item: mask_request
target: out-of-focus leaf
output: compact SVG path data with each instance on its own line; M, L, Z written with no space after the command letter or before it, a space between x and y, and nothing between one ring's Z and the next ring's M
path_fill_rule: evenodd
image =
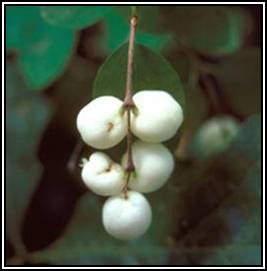
M175 8L171 7L162 7L162 12L164 16L165 26L176 33L178 42L180 42L204 54L219 56L235 52L241 46L243 37L246 29L246 24L250 22L249 18L243 10L222 6L179 6Z
M221 264L218 261L218 256L225 259L225 263L229 262L229 264L258 265L261 263L261 211L261 197L259 191L261 187L261 167L260 162L257 162L249 168L244 179L230 198L223 203L224 211L222 214L224 221L226 221L227 229L231 236L229 241L231 246L225 245L221 247L214 253L209 261L212 260L213 264Z
M172 36L169 34L152 34L144 32L139 32L136 37L136 41L141 44L155 50L159 51L161 50L170 43L172 42Z
M240 114L244 116L248 116L254 113L260 112L261 108L261 76L262 72L261 67L261 53L259 48L250 48L239 52L230 57L225 59L219 64L218 69L217 75L218 81L222 88L222 90L226 97L229 104Z
M162 208L163 200L154 204L155 210L153 213L154 222L147 233L140 238L129 242L125 242L119 241L109 236L104 230L101 219L102 204L97 197L91 194L85 194L78 205L74 216L64 235L49 248L43 251L36 252L33 256L37 260L47 261L54 264L60 264L65 265L72 264L107 265L116 264L124 265L157 264L167 264L167 251L162 242L162 237L166 224L164 220L164 211Z
M247 174L242 183L238 188L241 191L236 191L227 201L223 203L222 219L227 222L227 232L231 234L230 239L230 246L226 245L219 247L205 263L210 264L249 265L259 265L261 262L261 222L260 195L256 192L261 188L260 179L261 166L257 161L256 164L249 169Z
M104 17L106 13L110 11L111 7L107 6L63 6L65 5L58 6L55 5L51 6L41 6L41 14L44 19L49 23L58 26L73 29L81 29L89 26L99 21Z
M187 54L178 50L176 50L170 49L166 54L165 56L177 72L179 75L184 85L188 85L190 79L190 75L192 71L192 64Z
M23 50L28 48L31 43L38 42L42 28L39 28L38 20L40 24L40 22L38 8L31 6L6 6L6 48L13 50Z
M260 240L261 230L260 222L261 198L260 194L261 172L260 148L261 136L261 120L259 116L254 116L244 123L227 151L211 160L203 161L190 167L184 166L178 167L175 175L177 175L173 189L177 197L170 198L173 203L171 209L177 208L177 212L173 216L174 221L169 224L173 225L174 237L176 241L171 254L171 263L176 264L181 264L180 260L185 264L200 264L247 265L260 264L261 260Z
M261 119L260 115L256 114L256 115L251 116L241 127L237 135L234 139L231 146L231 154L234 155L244 156L244 158L251 162L257 162L261 157L261 151L262 147L261 142Z
M128 40L129 34L129 21L123 19L119 12L115 10L109 13L105 17L105 22L104 20L106 30L105 35L102 41L107 51L110 52L117 48L121 45ZM136 41L141 44L156 50L160 50L172 40L171 35L165 33L159 34L147 32L140 30L140 24L138 24L138 30L136 36ZM127 7L122 7L125 8Z
M213 265L217 266L222 265L227 265L231 266L238 265L247 266L260 265L261 261L261 246L259 245L234 245L230 246L223 246L225 247L215 249L213 252L214 253L212 259L207 259L209 260L205 261L205 265Z
M212 266L228 266L241 265L246 266L251 265L255 265L259 264L260 260L259 256L260 254L260 246L253 245L247 246L233 246L229 245L224 247L222 253L219 253L220 247L216 246L200 247L180 247L176 250L172 251L171 265L187 265L191 266L195 265ZM212 258L208 257L213 254Z
M36 151L41 133L48 116L48 111L47 106L41 97L28 91L22 81L14 64L8 62L7 76L6 80L7 102L6 107L7 111L6 120L6 224L7 236L14 246L18 254L23 252L23 246L20 235L21 225L24 213L32 194L38 183L41 167L36 158Z
M45 22L40 16L39 8L36 6L7 6L6 43L7 49L17 50L19 54L18 59L21 70L30 88L35 89L39 89L45 87L59 77L64 70L72 54L73 47L75 43L75 34L73 31L51 26Z
M105 16L104 25L105 29L104 31L104 35L102 41L103 46L107 52L110 52L114 50L123 43L126 42L129 36L129 25L123 21L123 20L119 14L115 11L113 11Z
M142 90L164 90L168 92L184 107L184 96L182 84L178 75L170 65L162 56L147 48L136 43L135 50L133 80L133 84L134 92ZM98 71L94 84L93 93L93 97L96 97L104 95L112 95L123 99L125 90L127 64L128 44L124 44L107 59Z
M74 39L73 34L69 32L65 32L51 31L50 36L51 40L43 39L40 43L32 48L29 52L24 52L19 59L19 62L25 77L30 87L34 89L38 89L42 88L46 86L52 82L60 76L65 68L71 56Z

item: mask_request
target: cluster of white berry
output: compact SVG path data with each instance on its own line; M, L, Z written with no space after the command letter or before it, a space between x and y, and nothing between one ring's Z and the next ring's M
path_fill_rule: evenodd
M124 240L135 238L143 234L148 228L151 222L152 217L151 208L149 203L142 193L152 192L162 187L172 173L174 166L174 159L170 152L164 145L159 143L169 139L175 135L183 120L183 112L181 107L171 95L164 91L156 90L144 90L136 93L133 97L134 106L130 112L130 130L139 139L134 142L132 146L132 158L134 166L134 172L132 172L128 184L126 181L128 172L126 171L127 157L127 153L122 157L121 164L115 163L104 152L95 152L88 159L83 159L82 179L87 186L94 192L99 195L106 196L111 196L105 203L103 209L102 218L105 229L111 235L116 238ZM125 109L123 102L116 97L108 96L103 96L93 100L80 111L77 118L77 127L81 136L85 143L97 149L105 149L113 147L123 140L127 133L127 121ZM129 190L125 193L125 188L126 184Z

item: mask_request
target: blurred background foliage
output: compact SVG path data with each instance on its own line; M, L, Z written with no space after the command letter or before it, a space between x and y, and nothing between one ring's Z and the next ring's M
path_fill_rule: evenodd
M184 91L186 119L176 138L167 143L176 158L175 171L166 186L159 191L147 195L153 209L153 222L151 228L142 238L127 243L114 240L104 231L101 221L101 209L104 199L93 194L84 187L80 178L79 159L94 150L77 144L78 136L75 126L75 120L79 109L94 97L111 90L115 96L119 96L124 82L123 70L126 54L125 46L111 54L127 41L130 6L15 6L9 5L5 7L6 17L6 212L6 259L8 265L78 265L82 264L93 265L261 265L261 141L262 69L261 65L262 25L262 7L258 5L232 6L139 6L140 23L138 27L137 42L148 48L136 55L137 71L136 87L153 86L167 86L171 82L176 82L170 90L181 100ZM236 121L239 127L232 140L203 158L198 138L199 130L208 119L228 116ZM110 153L118 162L125 145L110 149ZM99 66L112 54L105 67L94 82ZM178 74L179 78L168 64L158 54L162 54L170 63ZM76 156L80 148L81 154Z

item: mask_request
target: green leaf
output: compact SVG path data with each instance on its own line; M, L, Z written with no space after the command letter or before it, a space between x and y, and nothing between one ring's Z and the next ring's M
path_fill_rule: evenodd
M261 177L260 178L261 166L257 161L253 166L251 166L247 172L242 184L238 188L241 190L232 195L225 204L226 208L224 216L228 218L228 227L234 229L231 240L231 247L227 246L228 245L222 247L217 250L209 261L214 263L219 264L218 257L224 259L224 262L229 262L229 264L258 265L261 263L261 219L260 197ZM245 195L239 195L243 193Z
M48 116L48 109L46 104L42 98L34 93L28 91L25 86L14 64L15 63L7 63L7 76L6 80L7 92L7 103L6 138L6 223L7 237L15 247L16 253L21 254L26 253L20 236L21 226L26 209L32 194L38 184L38 179L40 176L41 167L39 163L36 159L36 149L44 126Z
M205 263L207 265L232 265L230 266L237 265L249 266L252 265L260 265L261 259L261 246L259 245L253 245L237 246L233 245L235 246L226 246L222 248L215 250L212 259L208 259Z
M234 246L230 245L224 247L220 253L220 247L216 246L202 247L178 247L177 249L173 250L170 259L170 265L187 265L191 266L195 265L206 266L231 266L240 265L244 266L253 265L259 265L260 261L260 246L253 245L245 246ZM209 256L212 255L212 257Z
M261 116L257 114L252 116L243 124L243 125L239 131L239 132L233 141L231 148L233 155L237 155L246 157L249 161L254 162L259 160L261 156L262 147L261 142Z
M261 77L262 73L261 62L262 57L261 56L260 48L253 47L241 51L229 57L222 60L218 66L218 70L216 75L219 83L226 98L228 102L233 108L238 113L244 116L248 116L261 111L261 91L262 93L261 84Z
M113 11L105 15L104 22L106 30L104 36L102 39L103 47L105 47L108 53L116 49L128 40L129 34L129 20L125 20L117 10L111 10ZM140 30L139 24L138 29L136 36L136 41L141 44L145 46L152 48L150 49L160 50L167 44L171 41L171 34L159 34L151 33Z
M136 43L135 50L133 80L134 93L141 90L164 90L168 92L184 107L184 98L183 87L177 73L162 56L147 48ZM104 95L111 95L123 99L125 90L126 80L127 59L128 49L128 44L124 44L111 55L104 63L99 70L94 83L93 92L93 98Z
M259 116L253 116L244 123L227 151L213 159L196 163L189 167L180 165L175 171L175 182L172 187L173 193L172 204L169 208L173 210L176 206L176 211L173 215L173 231L177 242L174 253L171 257L176 257L176 252L180 250L185 252L181 257L186 260L187 264L196 264L235 265L260 264L261 258L260 244L261 220L261 198L260 194L261 184L261 161L260 156L261 128L261 120Z
M188 87L195 88L196 83L192 87L190 86L189 85L190 77L194 70L193 70L191 61L187 54L178 49L177 51L175 47L173 47L165 53L167 54L165 56L179 75L184 85L185 85Z
M218 56L235 52L241 46L246 24L250 23L249 17L242 10L221 6L180 6L176 7L165 7L162 9L166 27L170 29L176 33L178 42L186 45L200 52L200 53Z
M144 32L138 32L136 37L136 41L141 44L155 50L159 51L161 50L170 43L171 43L172 39L172 36L169 34L152 34Z
M49 37L46 35L39 40L40 43L32 44L30 51L24 51L19 59L19 65L20 65L26 80L31 88L36 89L44 88L60 76L66 67L71 57L74 41L74 37L73 33L69 32L59 31L56 29L49 29Z
M80 29L85 28L101 20L106 13L110 11L111 7L107 6L63 6L65 5L58 6L52 5L54 6L45 6L41 7L41 14L44 19L49 23L53 25L73 29Z
M33 6L6 6L6 48L9 50L21 50L26 49L30 44L38 41L40 33L38 30L39 25L35 23L39 21L39 13L37 8Z
M60 76L63 72L71 57L73 48L75 44L75 33L72 31L58 28L46 24L40 16L39 8L36 6L7 6L7 17L6 30L7 36L6 43L7 49L17 50L19 54L18 57L19 65L29 87L33 89L41 89L51 83Z

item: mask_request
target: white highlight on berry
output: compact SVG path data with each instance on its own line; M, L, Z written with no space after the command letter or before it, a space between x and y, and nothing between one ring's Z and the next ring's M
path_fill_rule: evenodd
M137 109L137 114L132 114L131 125L131 129L134 134L139 138L144 141L152 143L157 143L165 141L169 139L174 136L179 128L183 121L183 113L182 109L180 105L171 95L164 91L158 90L144 90L136 93L133 97L134 102Z
M141 194L137 192L131 191L127 191L127 198L122 194L110 198L104 203L102 214L102 218L105 230L112 236L118 239L123 240L128 240L136 238L144 234L150 226L152 218L152 213L150 205L146 198Z
M82 172L82 178L87 187L91 189L95 193L99 195L106 196L116 195L121 193L125 184L124 171L122 167L114 162L105 154L101 152L96 152L92 154L87 162L84 162Z
M106 149L112 147L116 145L125 137L126 133L126 124L124 120L123 121L122 110L123 102L117 98L110 96L103 96L95 99L82 108L78 115L77 120L77 127L80 134L84 142L93 147L97 149Z
M169 178L174 168L174 160L172 155L168 149L162 144L155 144L146 143L141 141L137 141L133 144L132 149L133 160L135 167L135 171L132 175L129 182L129 187L133 190L138 191L144 193L152 192L157 190L165 184ZM122 160L122 164L125 168L127 155L125 154Z

